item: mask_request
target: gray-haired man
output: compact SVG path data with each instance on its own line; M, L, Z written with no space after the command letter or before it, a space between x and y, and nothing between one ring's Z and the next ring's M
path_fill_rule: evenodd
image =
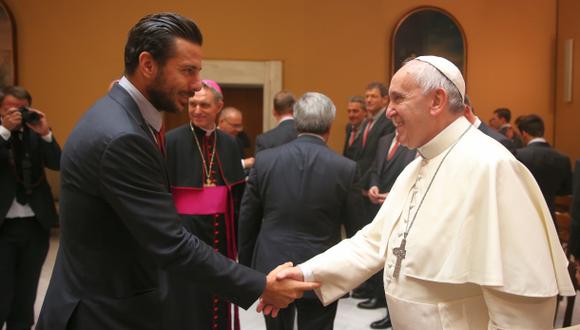
M239 222L239 261L265 273L285 262L301 263L340 241L340 226L343 222L348 229L352 225L349 213L353 208L348 206L360 196L354 184L357 180L356 164L330 150L326 144L336 110L330 99L320 93L305 93L294 106L294 113L298 135L297 139L281 146L265 150L257 154L255 166L251 171L242 203ZM336 312L337 302L324 308L312 293L306 293L303 299L297 300L290 308L281 311L277 319L266 317L267 329L293 329L294 314L298 312L298 329L331 329Z

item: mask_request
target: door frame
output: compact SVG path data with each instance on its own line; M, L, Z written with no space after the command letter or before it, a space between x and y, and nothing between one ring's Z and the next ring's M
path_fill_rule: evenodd
M273 103L273 98L282 88L282 61L254 61L232 60L203 60L203 69L200 73L204 79L210 79L215 81L219 84L242 86L262 87L263 91L263 120L262 124L264 132L276 126L277 123L272 113Z

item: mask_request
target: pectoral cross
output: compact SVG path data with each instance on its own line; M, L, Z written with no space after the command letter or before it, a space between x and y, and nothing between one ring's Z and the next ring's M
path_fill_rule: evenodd
M394 271L393 272L393 278L398 278L398 277L400 273L402 260L405 258L406 254L406 248L405 250L406 244L406 236L401 242L400 246L392 249L393 253L396 257L397 258Z
M206 180L206 181L204 185L204 187L214 187L215 185L209 177Z

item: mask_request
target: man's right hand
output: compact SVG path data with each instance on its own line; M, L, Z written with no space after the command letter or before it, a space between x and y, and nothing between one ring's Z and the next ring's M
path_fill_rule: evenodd
M379 204L383 203L380 201L380 192L377 186L372 186L368 191L368 196L370 200L373 204Z
M280 308L285 308L295 300L301 298L304 292L316 289L321 285L316 282L303 282L303 277L301 278L285 275L278 276L282 271L287 270L291 274L294 269L292 263L289 262L279 266L268 274L267 279L266 287L263 293L258 306L257 311L262 312L267 315L271 313L273 317L277 317L277 313Z
M22 115L18 109L19 108L9 108L4 114L2 117L2 126L6 128L7 130L12 131L16 130L17 129L21 126L22 122Z

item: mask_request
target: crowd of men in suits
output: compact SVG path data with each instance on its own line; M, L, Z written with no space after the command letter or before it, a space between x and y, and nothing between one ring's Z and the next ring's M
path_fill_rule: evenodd
M307 260L336 244L345 234L348 238L373 220L401 171L418 156L416 151L399 144L394 125L387 116L388 87L375 81L367 85L363 96L352 96L347 103L348 121L342 156L330 150L327 145L337 108L326 95L309 92L297 99L287 90L275 94L272 111L279 125L257 137L255 156L246 156L247 139L243 138L242 112L234 108L223 108L224 102L220 86L212 80L199 80L201 34L193 22L174 13L146 16L131 30L126 49L125 76L110 87L110 92L86 113L70 136L62 155L43 113L30 107L33 98L21 87L5 87L0 96L0 321L9 330L30 328L34 322L33 306L41 267L47 254L50 229L58 219L44 169L62 170L60 210L61 238L59 254L38 326L39 329L192 329L239 329L237 305L246 308L260 297L260 308L289 307L264 314L267 329L292 329L296 317L299 329L332 329L338 303L323 306L311 291L317 284L275 279L279 270ZM473 125L512 151L534 176L552 213L555 196L572 193L572 174L569 158L551 147L544 138L544 121L537 115L520 116L512 127L510 109L498 108L488 126L477 117L472 102L466 97L465 117ZM353 298L365 298L357 307L369 309L384 308L387 316L370 324L370 328L381 329L391 326L380 272L351 293ZM188 108L190 122L165 134L160 110L175 111L180 107ZM181 60L191 64L188 89L168 77L175 77ZM184 87L173 102L167 91ZM171 48L163 60L154 57ZM147 37L160 42L142 43Z

